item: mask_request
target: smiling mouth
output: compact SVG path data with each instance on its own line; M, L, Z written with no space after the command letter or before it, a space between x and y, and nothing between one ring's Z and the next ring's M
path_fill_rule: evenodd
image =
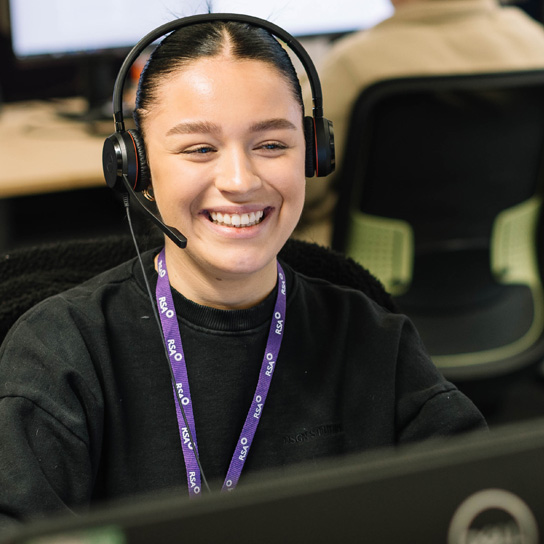
M259 210L261 211L239 214L230 214L218 212L210 212L209 217L210 221L217 225L238 228L250 227L258 224L263 221L265 215L265 210Z

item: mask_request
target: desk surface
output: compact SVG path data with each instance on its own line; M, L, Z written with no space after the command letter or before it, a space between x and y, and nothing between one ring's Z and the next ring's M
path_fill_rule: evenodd
M4 198L84 188L105 185L102 170L102 151L104 136L91 134L87 125L59 116L59 111L75 111L82 109L82 101L71 99L66 101L45 102L31 102L8 104L0 112L0 198Z

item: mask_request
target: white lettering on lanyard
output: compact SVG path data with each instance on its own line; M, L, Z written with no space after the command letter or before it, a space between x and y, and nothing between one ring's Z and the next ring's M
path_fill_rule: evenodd
M268 362L267 367L265 374L270 377L273 373L275 363L276 363L273 359L273 354L269 352L269 353L266 354L266 358Z
M248 442L247 438L243 437L240 442L241 442L242 446L242 450L240 451L239 460L244 461L247 455L249 448Z
M169 352L170 357L172 357L173 356L176 361L180 362L183 358L182 354L178 352L176 347L175 340L173 339L168 339L167 344Z
M200 492L200 488L197 484L196 479L196 473L193 471L189 471L189 482L192 489L195 494L201 493Z
M262 398L259 394L255 399L255 401L257 404L255 411L253 415L254 418L259 419L263 408Z
M276 327L274 332L279 335L281 335L283 330L283 320L280 318L282 317L280 312L275 312L274 316L277 321L276 322Z
M168 308L166 297L162 296L163 297L159 297L159 306L161 313L166 314L166 317L170 319L174 316L174 314L173 310L169 309Z
M164 260L160 259L158 261L158 271L159 275L161 278L165 276L166 272L166 271L163 267L163 261Z
M184 406L188 405L190 401L189 397L188 397L184 395L183 386L181 383L176 383L176 387L178 396Z
M190 439L189 433L187 429L187 427L183 427L182 430L182 436L184 441L184 445L188 447L191 450L193 450L193 445Z
M282 295L286 295L286 283L283 274L280 273L279 275L281 282L281 293Z

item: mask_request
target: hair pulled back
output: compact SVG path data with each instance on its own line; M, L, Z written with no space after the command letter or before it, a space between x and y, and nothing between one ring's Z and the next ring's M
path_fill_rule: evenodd
M226 52L234 58L242 60L256 60L264 62L276 68L289 84L296 99L303 109L303 102L300 84L295 69L287 52L273 35L265 29L245 23L230 21L214 21L201 23L179 28L164 38L151 55L141 74L137 93L134 117L137 128L141 131L141 121L151 109L161 83L171 74L192 62L202 58L213 57Z

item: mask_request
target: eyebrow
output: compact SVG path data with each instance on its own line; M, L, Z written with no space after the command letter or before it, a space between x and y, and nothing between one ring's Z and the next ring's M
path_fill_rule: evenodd
M182 122L174 126L167 131L166 136L178 134L210 133L216 133L220 132L220 128L217 124L208 122L199 122Z
M253 124L250 128L250 132L260 132L268 130L279 129L287 129L296 130L296 126L288 120L283 118L276 118L263 121Z
M181 134L193 134L198 133L203 134L220 133L221 129L217 124L209 122L182 122L174 126L167 131L166 136ZM283 118L276 118L258 122L250 126L250 132L262 132L267 130L284 129L296 130L296 126L288 120Z

